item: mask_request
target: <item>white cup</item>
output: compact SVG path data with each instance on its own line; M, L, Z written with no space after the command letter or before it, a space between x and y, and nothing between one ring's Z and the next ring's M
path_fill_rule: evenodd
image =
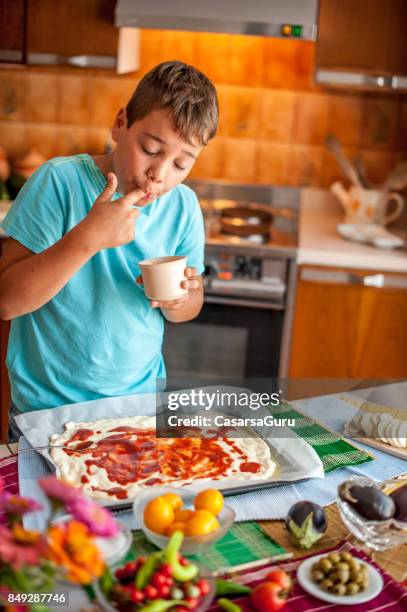
M181 282L186 279L184 273L187 262L187 256L166 256L147 260L144 260L139 263L143 280L145 294L149 299L157 301L166 301L176 299L188 293L187 290L181 287Z

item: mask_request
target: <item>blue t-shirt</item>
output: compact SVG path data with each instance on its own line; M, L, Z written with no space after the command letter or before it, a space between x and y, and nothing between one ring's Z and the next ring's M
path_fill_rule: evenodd
M166 377L161 349L163 336L164 320L160 309L152 309L142 287L134 282L140 272L138 263L144 259L168 255L187 255L188 265L196 268L200 275L203 271L204 231L201 211L195 193L183 184L178 186L143 209L135 222L135 239L127 245L100 251L88 261L50 301L34 312L18 317L12 321L7 358L13 404L21 411L48 408L105 397L127 395L140 392L155 391L156 378ZM39 253L51 246L84 218L106 185L105 177L89 154L56 158L42 165L23 187L1 226L7 234L35 253Z

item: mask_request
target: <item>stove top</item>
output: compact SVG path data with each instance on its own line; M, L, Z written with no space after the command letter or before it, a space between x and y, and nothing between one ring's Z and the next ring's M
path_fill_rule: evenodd
M280 207L275 205L261 204L254 202L245 202L234 200L212 199L200 199L201 206L205 222L206 245L214 245L236 247L270 249L284 251L288 254L294 253L297 246L298 216L297 211L290 208ZM242 206L253 211L253 218L249 220L249 224L253 221L253 232L247 236L235 235L230 227L225 232L223 222L223 212L227 207L230 218L230 211L241 209ZM264 231L264 225L261 234L255 221L257 211L263 211L272 215L268 230ZM235 223L239 225L239 218ZM246 225L246 230L250 226Z

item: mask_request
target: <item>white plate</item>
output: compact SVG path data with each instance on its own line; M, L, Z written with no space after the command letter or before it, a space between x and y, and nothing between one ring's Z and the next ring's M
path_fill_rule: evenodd
M311 579L311 568L313 564L326 555L322 554L304 560L298 568L297 573L297 580L303 589L313 596L323 601L340 605L355 605L364 603L369 601L376 597L382 590L383 586L383 579L380 573L371 565L358 558L358 561L367 567L369 578L369 587L364 591L353 595L337 596L323 590Z

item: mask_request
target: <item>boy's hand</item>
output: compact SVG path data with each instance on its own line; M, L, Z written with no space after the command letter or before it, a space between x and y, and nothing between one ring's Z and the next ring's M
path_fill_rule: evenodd
M135 218L139 216L139 211L132 206L145 196L145 192L141 190L135 190L112 202L112 198L117 188L118 181L115 173L108 173L108 182L104 190L95 201L89 213L82 223L91 249L96 252L102 249L116 247L126 244L134 240L135 230Z
M187 289L188 293L176 299L167 301L157 301L155 300L151 301L151 308L160 308L164 310L178 310L182 308L190 298L190 295L200 292L201 286L201 282L196 269L192 267L186 267L184 273L186 279L179 284L183 289ZM142 278L140 275L135 282L138 284L142 284Z

